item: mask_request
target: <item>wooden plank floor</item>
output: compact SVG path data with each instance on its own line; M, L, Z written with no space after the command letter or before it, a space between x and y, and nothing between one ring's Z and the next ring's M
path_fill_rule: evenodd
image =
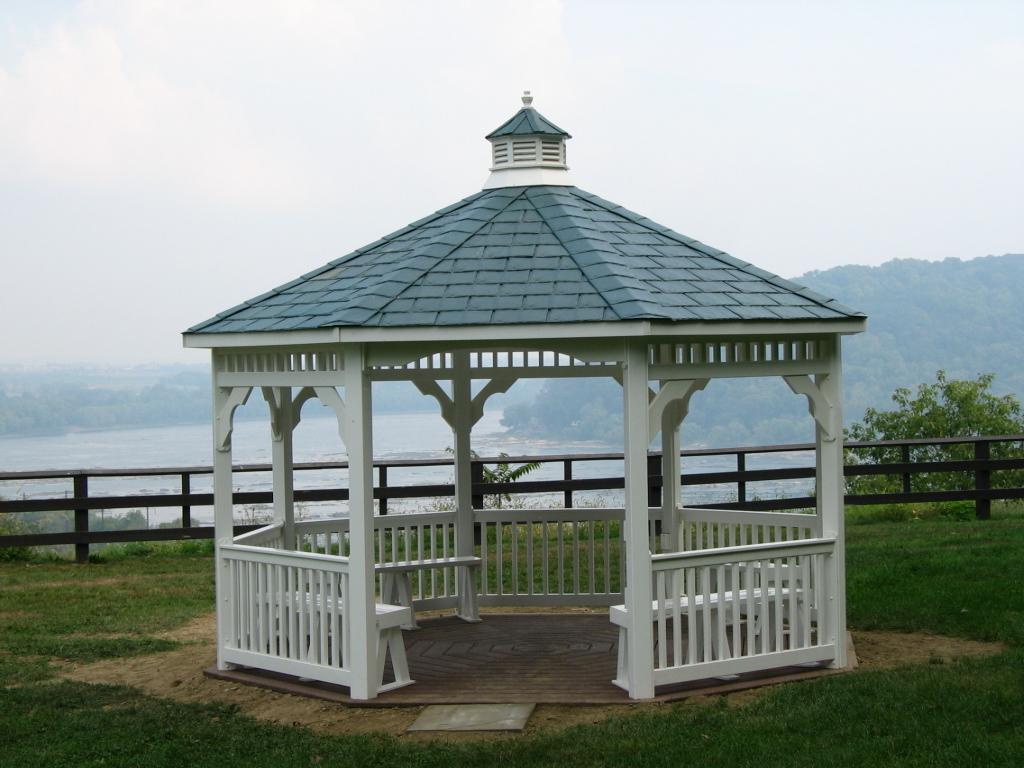
M388 692L369 702L351 700L346 687L314 682L300 682L297 678L258 670L239 669L222 672L212 669L206 671L208 676L267 687L272 690L362 706L404 706L446 703L630 704L627 694L611 683L617 667L617 629L604 614L529 613L484 615L482 622L470 625L454 617L420 619L421 629L404 633L413 685ZM748 676L726 683L716 679L659 690L658 700L672 700L700 693L719 693L776 682L830 674L834 670L790 668ZM388 668L384 679L392 679Z

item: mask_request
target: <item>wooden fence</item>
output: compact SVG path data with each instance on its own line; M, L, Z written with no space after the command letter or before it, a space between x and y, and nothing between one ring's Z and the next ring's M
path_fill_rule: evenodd
M209 466L0 472L0 482L66 479L71 485L71 497L0 499L0 513L73 512L74 530L56 533L36 533L0 536L0 547L74 545L78 561L87 560L90 544L122 542L210 539L213 535L213 527L192 525L192 507L213 506L212 493L192 491L193 478L213 473ZM1024 469L1024 435L847 443L846 477L889 476L900 478L899 491L847 494L846 505L973 501L977 518L989 518L992 499L1024 499L1024 486L993 482L993 473ZM565 508L573 508L575 492L624 489L623 476L581 477L573 469L584 463L621 460L623 454L597 453L587 454L481 458L474 461L474 507L482 508L484 495L561 493ZM690 473L682 475L683 488L727 484L734 486L735 502L714 502L714 508L765 511L814 507L814 497L750 498L747 485L754 482L813 479L814 466L800 466L748 469L749 457L783 453L814 452L813 443L682 451L682 457L733 457L735 470ZM374 493L381 514L388 514L388 500L450 497L454 493L452 484L389 485L389 469L451 466L452 459L375 461L378 477ZM90 511L180 507L180 526L123 530L89 530ZM90 495L90 479L157 477L175 477L181 485L179 493L112 495ZM528 479L507 483L484 483L484 467L504 462L515 464L534 461L544 465L561 464L561 479ZM952 490L915 489L914 476L962 472L970 487ZM296 502L346 501L349 496L346 487L295 490ZM660 453L649 455L649 505L659 507L662 482ZM914 460L913 454L969 447L972 459ZM272 503L271 491L237 491L234 496L235 505L260 505ZM347 469L345 462L296 463L295 470L302 473ZM270 472L270 465L236 465L235 473ZM877 460L878 455L899 452L899 461ZM258 525L238 525L236 533L254 530ZM857 458L868 452L876 457L873 464ZM991 458L995 445L1007 457Z

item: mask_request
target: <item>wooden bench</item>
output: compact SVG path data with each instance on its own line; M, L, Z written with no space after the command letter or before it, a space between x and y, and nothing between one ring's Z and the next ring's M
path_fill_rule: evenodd
M412 621L412 611L410 607L386 603L377 603L375 607L375 618L377 634L377 647L376 652L378 692L383 692L414 683L410 675L402 631L402 627ZM305 601L310 623L310 634L319 630L317 624L320 620L321 596L305 593ZM383 679L387 656L390 652L394 679L391 683L384 684ZM335 606L334 597L326 597L327 606L333 613ZM295 593L294 603L296 606L301 598L299 593ZM333 642L342 642L339 638Z
M410 675L402 631L403 626L413 622L411 607L382 603L376 605L376 621L378 638L377 657L377 674L378 692L383 692L414 683ZM391 656L394 681L385 685L383 681L386 657L389 652Z
M480 567L482 563L481 557L471 556L447 557L382 563L375 566L375 571L381 575L381 599L387 603L393 603L409 609L409 621L402 625L402 629L418 629L413 606L411 575L413 572L451 567L456 569L457 588L460 599L458 615L464 620L472 622L479 621L475 584L472 578L472 570Z
M764 599L773 600L778 596L783 599L789 596L791 589L787 587L780 588L769 587L710 593L708 598L707 607L712 627L720 620L720 609L738 605L741 615L745 615L749 596L756 610L761 606ZM621 684L627 684L628 642L628 627L629 611L625 604L611 606L609 613L611 623L619 627L617 674L616 680ZM663 606L666 618L673 615L677 607L681 615L686 613L690 606L688 597L683 595L663 601L653 600L651 604L651 620L656 621ZM722 648L720 640L723 632L713 631L711 639L712 652L717 659L724 658L726 649ZM693 595L693 606L695 611L705 608L704 594ZM696 621L697 632L696 643L702 647L704 622ZM799 600L802 590L797 590Z

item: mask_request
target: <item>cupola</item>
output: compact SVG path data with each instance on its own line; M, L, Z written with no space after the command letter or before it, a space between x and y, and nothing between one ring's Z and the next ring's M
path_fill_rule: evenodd
M491 173L483 189L541 185L573 186L568 172L565 141L571 138L570 134L547 119L532 106L533 98L529 91L524 91L522 98L522 109L485 137L492 143L492 158Z

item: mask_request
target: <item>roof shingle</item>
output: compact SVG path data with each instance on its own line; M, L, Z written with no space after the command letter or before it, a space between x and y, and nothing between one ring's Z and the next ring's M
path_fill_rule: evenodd
M644 319L676 321L839 319L864 317L835 301L737 259L575 187L538 186L494 189L476 194L301 277L191 328L190 333L242 332L360 326L382 327L582 322Z

